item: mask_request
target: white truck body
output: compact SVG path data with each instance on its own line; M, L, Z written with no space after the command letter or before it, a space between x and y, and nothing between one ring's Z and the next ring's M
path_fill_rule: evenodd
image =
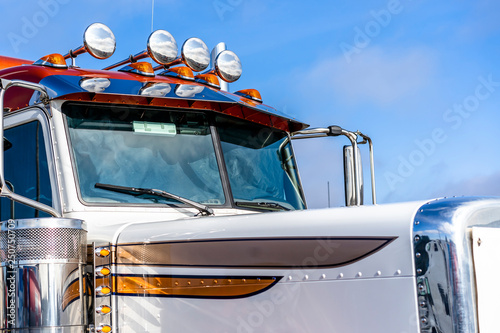
M20 60L0 58L0 102L4 111L1 127L4 140L0 145L1 228L0 332L120 332L124 333L197 332L347 332L464 333L497 331L500 289L496 280L498 274L500 198L445 198L397 204L363 205L359 158L357 144L371 143L369 137L334 126L318 130L304 130L307 125L282 115L262 103L251 90L230 94L203 81L195 82L170 68L161 75L149 74L145 77L131 64L118 72L91 70L50 64L58 56L46 57L32 65ZM347 136L351 142L350 157L346 157L346 207L307 210L293 154L292 139L296 136ZM84 51L79 49L67 55L73 58ZM158 183L161 189L148 188Z

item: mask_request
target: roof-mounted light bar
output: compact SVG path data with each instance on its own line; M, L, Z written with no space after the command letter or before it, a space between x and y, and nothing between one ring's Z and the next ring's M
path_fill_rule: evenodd
M177 43L173 36L168 31L162 30L157 30L150 34L147 44L147 49L134 55L131 55L127 58L108 67L104 68L104 70L108 70L131 63L135 63L139 60L149 57L153 59L156 62L163 65L171 63L176 60L178 50Z
M106 59L110 57L114 54L116 47L116 40L114 35L110 28L101 23L92 23L85 31L83 37L83 45L75 49L71 50L65 55L62 57L65 59L72 58L72 66L75 67L75 58L79 55L87 52L94 57L98 59Z

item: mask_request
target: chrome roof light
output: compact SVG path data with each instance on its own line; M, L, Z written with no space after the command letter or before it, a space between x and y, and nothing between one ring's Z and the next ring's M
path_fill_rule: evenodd
M242 67L241 62L237 55L233 52L228 50L224 50L218 55L215 61L214 66L215 66L214 70L217 75L223 80L230 83L234 82L240 78L242 73Z
M116 40L114 35L110 28L101 23L93 23L85 30L83 38L83 45L73 50L71 50L64 56L64 59L72 58L73 64L71 65L75 66L74 59L79 55L87 52L97 59L106 59L114 54L116 47Z
M170 33L164 30L157 30L150 34L147 44L147 49L134 55L130 55L129 57L103 69L108 70L124 65L137 62L137 61L148 57L152 58L156 62L165 65L176 60L178 49L176 41Z
M185 41L182 47L181 53L182 61L190 68L194 71L199 72L205 70L209 66L210 62L210 53L208 48L202 40L198 38L190 38Z
M178 48L177 43L173 36L168 32L164 30L157 30L149 36L147 46L147 51L150 57L157 63L165 65L172 62L177 58Z
M155 70L164 69L168 69L173 66L177 65L182 64L186 65L190 70L197 72L203 71L209 66L210 62L210 53L208 48L202 40L198 38L193 37L186 40L183 44L181 50L181 56L169 63L158 66L154 68ZM166 75L170 75L170 73L163 72L162 74Z

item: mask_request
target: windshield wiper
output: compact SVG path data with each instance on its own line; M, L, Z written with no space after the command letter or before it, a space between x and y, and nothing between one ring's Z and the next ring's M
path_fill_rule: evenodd
M97 188L116 192L136 196L150 195L156 197L160 197L169 199L173 199L197 209L198 209L203 216L214 215L213 210L205 205L199 203L176 195L161 190L155 189L151 189L130 187L114 185L108 184L96 183L94 188Z
M269 208L272 210L282 210L289 211L290 209L283 206L277 203L269 202L256 202L242 201L239 201L235 202L236 205L242 207L252 207L265 209Z

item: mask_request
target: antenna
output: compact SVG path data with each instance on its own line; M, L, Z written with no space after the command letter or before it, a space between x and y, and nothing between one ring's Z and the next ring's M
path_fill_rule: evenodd
M151 24L151 32L153 32L153 28L154 14L154 0L152 0L152 9Z
M331 182L327 181L327 185L328 197L328 208L332 207L331 206L330 203L330 183Z

